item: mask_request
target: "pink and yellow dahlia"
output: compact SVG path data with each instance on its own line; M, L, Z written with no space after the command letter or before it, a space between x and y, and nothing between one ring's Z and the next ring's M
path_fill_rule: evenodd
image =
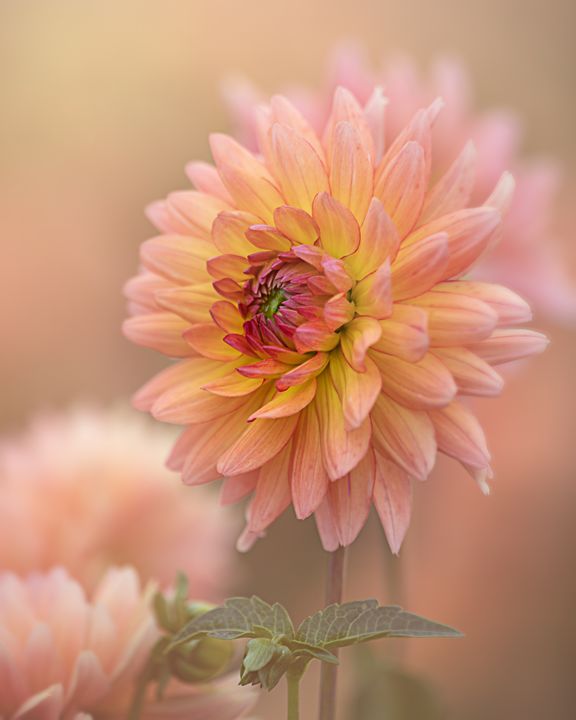
M430 76L424 78L410 58L398 58L385 64L375 73L358 47L341 45L334 53L328 69L325 89L317 94L300 88L288 95L317 131L322 129L331 110L331 99L334 86L345 86L363 104L368 102L376 86L381 85L389 102L386 110L383 136L388 144L394 141L415 112L439 95L448 102L433 130L435 172L444 172L454 161L462 146L470 139L473 143L468 152L476 154L470 199L473 204L481 204L504 171L512 169L516 182L515 192L503 223L500 240L485 255L474 269L475 278L504 284L527 298L539 315L556 321L573 323L576 319L576 286L567 269L554 219L556 211L560 172L556 164L548 159L526 159L520 156L522 133L520 119L508 109L478 112L473 108L470 82L464 66L455 60L441 60L432 65ZM237 80L226 85L225 94L239 134L252 149L256 147L258 105L263 95L247 81Z
M136 683L158 634L150 606L152 587L142 590L136 572L129 568L108 570L92 595L87 596L83 588L62 569L56 569L44 574L33 574L24 579L10 573L0 573L0 718L7 720L125 720L131 704ZM238 718L254 704L254 694L236 686L234 678L229 677L215 683L192 686L171 681L162 699L157 699L151 687L140 716L145 720L230 720Z
M377 89L363 106L350 92L340 87L335 93L331 112L320 134L288 100L278 96L257 111L259 152L251 152L226 134L210 137L215 166L192 162L187 171L197 190L177 192L150 208L150 217L162 233L142 245L142 272L126 286L133 316L125 324L125 333L135 342L180 359L141 389L134 400L137 407L164 421L187 426L169 457L169 467L181 471L185 483L198 484L224 477L223 502L232 502L253 492L240 548L247 548L291 503L299 519L314 514L326 550L353 542L374 503L393 551L397 553L409 522L412 479L427 479L439 450L459 460L484 489L490 474L490 459L481 427L461 399L464 395L498 395L503 382L492 366L543 350L547 342L541 334L509 327L530 318L529 305L507 288L464 279L467 272L497 237L514 188L511 176L505 173L485 200L470 208L475 156L468 143L444 174L435 174L431 131L443 104L438 100L418 111L391 143L385 137L386 98Z
M4 537L11 538L10 542L0 542L0 568L21 574L63 566L86 587L94 588L110 564L130 564L144 581L153 579L163 586L171 585L179 570L186 573L197 597L217 602L224 596L232 575L232 551L230 545L235 532L235 523L230 513L215 504L210 490L193 494L173 481L173 475L161 466L174 440L174 433L150 423L136 413L117 409L101 410L85 407L65 412L36 416L28 430L17 436L4 438L0 443L0 525Z

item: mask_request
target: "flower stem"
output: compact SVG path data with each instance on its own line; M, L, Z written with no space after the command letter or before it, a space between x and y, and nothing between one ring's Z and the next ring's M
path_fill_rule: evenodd
M339 603L342 601L346 547L340 547L329 554L325 591L325 606L335 603ZM334 720L336 711L337 666L332 664L322 663L321 671L320 692L319 720Z
M289 672L287 674L288 700L288 711L287 720L299 720L299 694L300 680L302 676L301 673L294 674Z

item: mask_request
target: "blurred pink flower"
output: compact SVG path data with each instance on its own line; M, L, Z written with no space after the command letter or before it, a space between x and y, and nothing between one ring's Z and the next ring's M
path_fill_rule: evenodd
M537 314L562 322L576 322L576 287L568 272L559 245L553 220L560 173L556 164L548 160L525 161L518 153L522 133L518 117L509 111L494 111L478 114L473 110L468 76L462 64L452 60L439 61L433 66L430 78L423 78L410 58L399 58L389 63L378 72L372 70L358 47L351 46L338 49L334 54L329 69L325 90L319 93L312 93L301 88L285 93L318 131L322 128L330 111L333 88L340 86L350 89L361 103L367 103L376 86L381 86L388 101L385 120L386 147L390 144L417 110L439 96L447 103L434 128L434 159L437 173L441 173L454 161L459 148L468 140L473 140L477 162L472 204L478 204L486 197L504 170L512 170L516 181L515 194L503 225L500 239L486 254L472 274L479 279L501 283L522 294L531 304ZM226 83L224 90L240 138L251 148L256 148L258 102L263 100L261 92L246 80L240 78Z
M0 525L4 537L11 541L0 543L0 568L21 573L63 565L86 586L93 586L110 564L132 564L144 580L152 578L164 585L170 584L179 570L186 572L197 598L219 600L230 581L233 556L233 539L238 527L231 514L214 502L208 489L192 494L185 491L176 475L163 468L165 458L173 440L171 432L153 426L131 411L103 411L80 409L66 413L38 417L26 433L0 443Z
M24 580L11 573L0 574L0 717L5 720L125 720L132 698L135 682L158 635L149 605L152 587L142 591L136 572L130 568L107 570L92 596L88 598L81 586L62 569L54 569L45 574L32 574ZM149 695L141 720L230 720L237 718L253 704L254 696L227 678L216 683L192 686L177 683L168 686L165 699L158 701Z

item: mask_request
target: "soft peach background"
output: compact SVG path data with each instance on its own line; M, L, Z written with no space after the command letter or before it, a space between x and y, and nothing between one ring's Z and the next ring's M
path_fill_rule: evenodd
M226 74L245 73L270 91L294 82L320 83L326 53L340 39L351 37L363 43L373 59L401 50L413 55L423 64L445 51L462 56L473 73L480 106L509 105L523 114L529 151L560 156L568 180L576 175L574 71L575 5L569 0L404 0L394 3L381 0L209 0L91 0L2 0L0 7L0 67L2 91L0 118L0 325L2 334L0 427L18 428L39 408L60 407L78 398L107 402L128 395L164 360L123 341L119 328L125 309L119 288L136 268L138 244L152 232L141 212L147 202L185 184L182 169L186 159L207 157L206 133L228 128L218 86ZM492 499L484 499L467 479L445 465L426 486L418 488L416 519L402 554L403 600L411 609L461 627L468 637L458 642L426 641L403 644L405 661L433 681L442 696L451 720L570 718L576 705L573 686L576 636L574 559L576 482L575 403L576 329L547 327L554 341L550 352L514 376L503 400L485 403L480 409L495 457L497 486ZM311 525L284 518L242 564L247 576L239 591L260 591L269 600L282 599L301 615L321 603L319 568L323 560ZM386 558L381 533L372 524L351 551L349 597L376 593L381 600L397 600L385 578ZM574 236L566 209L558 214L566 228L566 258L574 264ZM274 694L262 700L261 717L280 717ZM303 719L314 717L314 705L307 699ZM564 208L574 202L572 193L564 191Z

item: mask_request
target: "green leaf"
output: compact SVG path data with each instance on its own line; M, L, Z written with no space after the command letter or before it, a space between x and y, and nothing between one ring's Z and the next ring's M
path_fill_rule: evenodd
M272 606L257 597L247 598L237 597L226 600L224 605L214 609L189 622L175 637L173 641L173 646L194 638L204 635L221 639L235 639L262 636L262 629L266 630L272 638L283 636L290 638L294 636L294 629L287 611L277 603Z
M310 644L295 640L290 640L287 644L294 655L304 655L315 658L321 661L333 664L338 664L339 662L338 658L326 649L320 646Z
M297 632L297 639L327 648L335 648L385 637L460 637L461 633L445 625L431 621L408 612L397 606L378 606L376 599L330 606L308 618L302 623Z
M273 641L265 638L251 639L247 645L247 651L243 661L244 669L248 672L253 672L258 671L265 667L274 657L277 651L277 646Z

